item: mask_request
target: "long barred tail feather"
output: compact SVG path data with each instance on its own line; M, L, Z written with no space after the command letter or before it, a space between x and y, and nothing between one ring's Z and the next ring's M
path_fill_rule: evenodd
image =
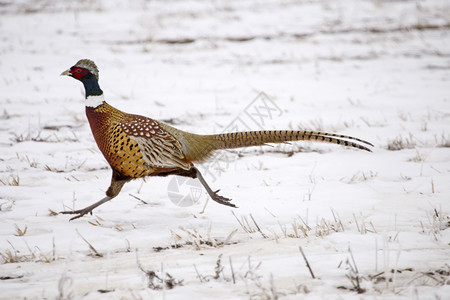
M269 131L256 131L240 132L220 134L212 136L216 142L216 149L230 149L243 147L263 145L269 143L279 143L291 141L317 141L347 146L371 152L371 150L366 146L356 143L355 141L365 144L369 146L373 146L373 144L361 139L345 135L315 131L300 131L273 130Z
M200 135L183 132L181 136L179 131L173 133L178 134L177 137L183 145L183 151L188 161L204 161L208 159L213 151L224 149L231 149L254 146L266 145L272 143L282 143L294 141L317 141L347 146L371 152L370 146L374 146L369 142L358 138L345 135L315 131L276 130L270 130L266 131L256 131L238 132L209 135Z

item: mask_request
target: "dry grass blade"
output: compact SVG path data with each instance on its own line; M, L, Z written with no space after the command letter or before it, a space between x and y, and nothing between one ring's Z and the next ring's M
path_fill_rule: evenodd
M400 136L388 141L386 148L391 151L396 151L404 149L414 149L417 144L412 134L410 134L408 138L404 138Z
M229 257L230 269L231 271L233 284L235 284L236 283L234 270L233 268L231 256Z
M1 183L6 186L19 186L20 184L20 179L19 175L10 174L5 180L1 180L0 178L0 183Z
M81 237L84 242L89 246L89 248L96 257L103 257L103 255L96 250L92 245L92 244L85 239L79 232L76 228L76 230L77 234Z
M219 246L223 247L224 245L228 245L231 239L238 230L239 229L236 229L232 230L228 236L226 238L222 245Z
M14 224L16 229L16 233L15 236L24 236L26 234L27 230L27 225L25 225L25 228L23 230L19 228L20 227L16 224Z
M264 234L261 230L259 226L256 222L253 216L252 215L251 213L250 216L258 231L262 236L264 238L268 238L268 236Z
M197 276L197 277L201 283L203 282L207 282L208 280L207 278L199 273L197 268L195 264L193 264L193 266L196 272Z
M299 246L299 249L302 256L305 261L307 267L313 279L315 279L315 276L305 255L301 246Z

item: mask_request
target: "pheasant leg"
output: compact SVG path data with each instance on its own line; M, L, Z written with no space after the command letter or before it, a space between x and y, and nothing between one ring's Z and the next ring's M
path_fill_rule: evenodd
M221 204L232 207L236 207L233 203L229 202L232 200L228 198L218 195L219 190L215 191L212 190L207 183L198 169L194 167L194 168L196 172L196 179L197 177L211 198L213 200Z
M93 214L92 213L93 209L94 209L99 206L106 202L111 200L113 198L106 196L108 197L105 197L99 201L91 205L79 210L69 211L63 211L59 213L64 214L77 214L77 216L73 217L68 221L71 221L77 219L89 213Z

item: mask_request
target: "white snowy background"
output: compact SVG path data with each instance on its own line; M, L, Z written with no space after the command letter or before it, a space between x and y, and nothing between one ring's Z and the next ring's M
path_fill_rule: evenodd
M5 0L0 3L0 299L446 299L450 299L450 1L385 1L313 1L96 1ZM56 214L65 209L82 208L102 198L110 182L111 171L94 142L83 110L84 89L78 81L58 75L82 58L91 58L100 68L100 83L109 104L130 113L143 114L195 133L220 133L249 108L258 108L255 98L264 91L281 111L270 115L261 107L265 129L313 129L352 135L373 142L373 153L333 145L300 142L289 145L229 151L215 161L205 179L240 207L234 209L211 202L203 191L197 204L183 208L174 204L167 195L170 178L149 178L128 183L117 198L95 210L94 214L69 222L70 216ZM255 130L260 128L247 118L247 125ZM179 193L189 193L189 186L183 185ZM305 264L308 260L314 279Z

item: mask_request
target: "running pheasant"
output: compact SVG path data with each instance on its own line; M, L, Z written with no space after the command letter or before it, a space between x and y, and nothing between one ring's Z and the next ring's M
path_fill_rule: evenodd
M310 140L338 144L364 150L371 151L368 147L355 142L373 146L370 142L349 136L313 131L295 131L291 130L238 132L212 135L201 135L185 132L153 119L138 115L128 114L113 107L104 101L103 92L98 84L99 72L93 60L83 59L61 74L73 77L83 83L86 97L85 104L87 117L95 140L102 153L112 168L112 180L104 198L97 202L83 209L72 211L63 211L62 214L77 214L69 220L80 218L102 204L117 196L125 183L133 179L149 176L161 176L176 175L194 178L198 178L211 198L221 204L234 207L229 198L218 195L218 191L213 191L207 184L199 170L194 166L194 162L201 162L207 159L214 150L229 149L291 141Z

